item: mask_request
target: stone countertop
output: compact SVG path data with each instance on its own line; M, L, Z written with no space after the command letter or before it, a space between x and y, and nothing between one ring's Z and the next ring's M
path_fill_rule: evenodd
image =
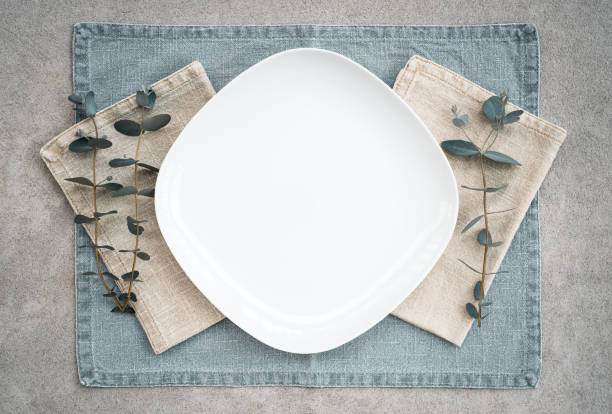
M0 143L0 185L0 267L2 271L0 309L0 412L334 412L530 412L609 412L612 408L612 278L610 274L612 245L611 114L610 108L612 45L612 3L604 1L561 2L553 0L509 2L491 1L314 1L180 1L87 1L20 2L4 0L0 1L0 70L2 106L0 121L4 133ZM399 388L329 389L278 387L227 388L183 387L127 389L86 388L79 384L75 359L73 253L73 212L38 155L42 145L72 124L73 115L65 98L72 90L72 25L85 21L155 24L417 24L436 25L529 22L538 25L541 45L540 116L569 130L567 138L540 191L540 212L542 259L543 369L538 389L529 390L403 389Z

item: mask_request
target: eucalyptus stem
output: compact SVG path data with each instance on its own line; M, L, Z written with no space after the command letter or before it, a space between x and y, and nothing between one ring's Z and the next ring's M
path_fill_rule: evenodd
M135 242L130 278L127 294L127 298L125 303L121 310L125 311L130 302L132 289L134 280L134 276L137 259L137 255L139 247L139 238L140 232L138 224L136 228ZM141 127L137 143L134 159L138 160L140 148L144 132L145 131ZM139 208L138 191L134 195L134 203L135 207L134 216L135 220L139 220ZM134 187L138 189L138 167L137 163L134 163ZM144 108L142 108L141 125L144 120Z
M487 206L487 191L483 191L483 211L485 227L485 243L483 257L483 262L481 276L481 280L479 296L478 317L478 327L481 328L482 310L482 306L481 306L484 296L484 287L486 272L487 256L488 252L489 238L489 234ZM480 163L482 178L483 188L486 189L487 187L486 182L485 167L485 163L483 154L481 152L480 157Z
M97 211L97 195L96 168L97 146L94 146L92 160L92 178L93 186L92 186L94 217L94 246L97 270L98 275L104 287L109 294L113 293L112 289L109 287L104 279L101 268L98 246L99 223L99 217L95 214ZM89 116L95 128L95 138L99 140L99 133L96 121L95 120L95 116ZM121 308L120 303L116 296L112 295L113 298L117 306Z

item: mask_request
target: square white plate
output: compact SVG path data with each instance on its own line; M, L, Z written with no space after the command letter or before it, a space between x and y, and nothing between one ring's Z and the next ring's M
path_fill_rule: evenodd
M276 54L251 67L225 86L189 123L166 155L157 181L155 202L157 219L164 238L179 264L204 295L229 319L257 339L280 350L297 353L315 353L335 348L358 336L389 314L416 288L441 255L452 234L457 217L458 197L454 176L443 152L423 123L390 88L362 66L338 54L319 49L296 49Z

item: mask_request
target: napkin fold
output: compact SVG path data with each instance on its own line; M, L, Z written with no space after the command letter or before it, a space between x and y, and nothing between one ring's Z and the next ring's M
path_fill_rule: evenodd
M138 261L143 283L136 284L135 292L139 301L134 305L136 314L155 352L160 353L198 333L221 320L223 316L191 282L170 253L156 225L153 201L141 202L141 216L149 220L140 247L151 255L150 261ZM481 211L481 200L478 193L460 189L459 217L454 236L439 262L416 290L393 312L395 316L440 336L458 345L462 343L473 321L465 312L465 304L472 296L473 285L479 279L456 259L461 258L477 267L482 254L472 234L478 227L465 234L459 234L464 225ZM497 269L529 205L548 170L566 134L564 130L525 112L519 122L504 129L494 148L519 160L524 166L517 168L490 164L487 175L491 183L508 184L508 188L490 199L494 209L515 208L510 213L496 216L491 223L491 230L497 240L505 240L504 245L492 250L489 256L489 272ZM413 57L397 77L394 89L417 113L439 141L461 137L451 121L450 105L455 104L470 115L469 127L475 136L486 128L486 119L480 113L482 103L492 94L445 68L420 57ZM174 141L187 123L215 93L201 65L195 62L152 85L157 97L154 113L170 113L173 119L167 127L147 135L141 151L141 161L158 166ZM91 156L66 151L78 128L89 134L94 126L86 119L56 137L42 148L41 155L77 214L92 214L91 192L64 179L70 177L91 175ZM98 154L98 176L114 175L116 181L126 184L131 182L131 169L111 169L107 166L110 159L133 153L135 141L116 132L112 124L119 119L137 119L137 102L133 95L99 112L96 118L102 134L108 136L114 145ZM114 198L100 192L98 202L100 211L115 209L121 214L105 217L100 226L100 244L108 244L120 249L132 249L133 236L125 230L125 216L131 214L133 201L132 197ZM480 177L472 162L450 156L449 159L459 185L477 184ZM110 272L119 275L129 271L127 257L116 251L102 250L102 257ZM140 180L144 188L153 186L155 177L142 173ZM93 228L86 224L85 228L91 237ZM119 286L124 292L126 286L119 282ZM485 286L490 287L491 277Z

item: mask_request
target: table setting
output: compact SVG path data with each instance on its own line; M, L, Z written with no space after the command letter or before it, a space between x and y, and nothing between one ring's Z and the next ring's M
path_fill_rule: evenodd
M537 192L567 134L563 129L538 117L539 45L536 27L526 24L467 26L160 26L81 23L74 26L73 102L78 123L48 142L39 152L75 212L76 345L80 383L95 387L186 385L226 386L287 385L322 387L410 387L531 388L537 385L541 368L540 252Z

